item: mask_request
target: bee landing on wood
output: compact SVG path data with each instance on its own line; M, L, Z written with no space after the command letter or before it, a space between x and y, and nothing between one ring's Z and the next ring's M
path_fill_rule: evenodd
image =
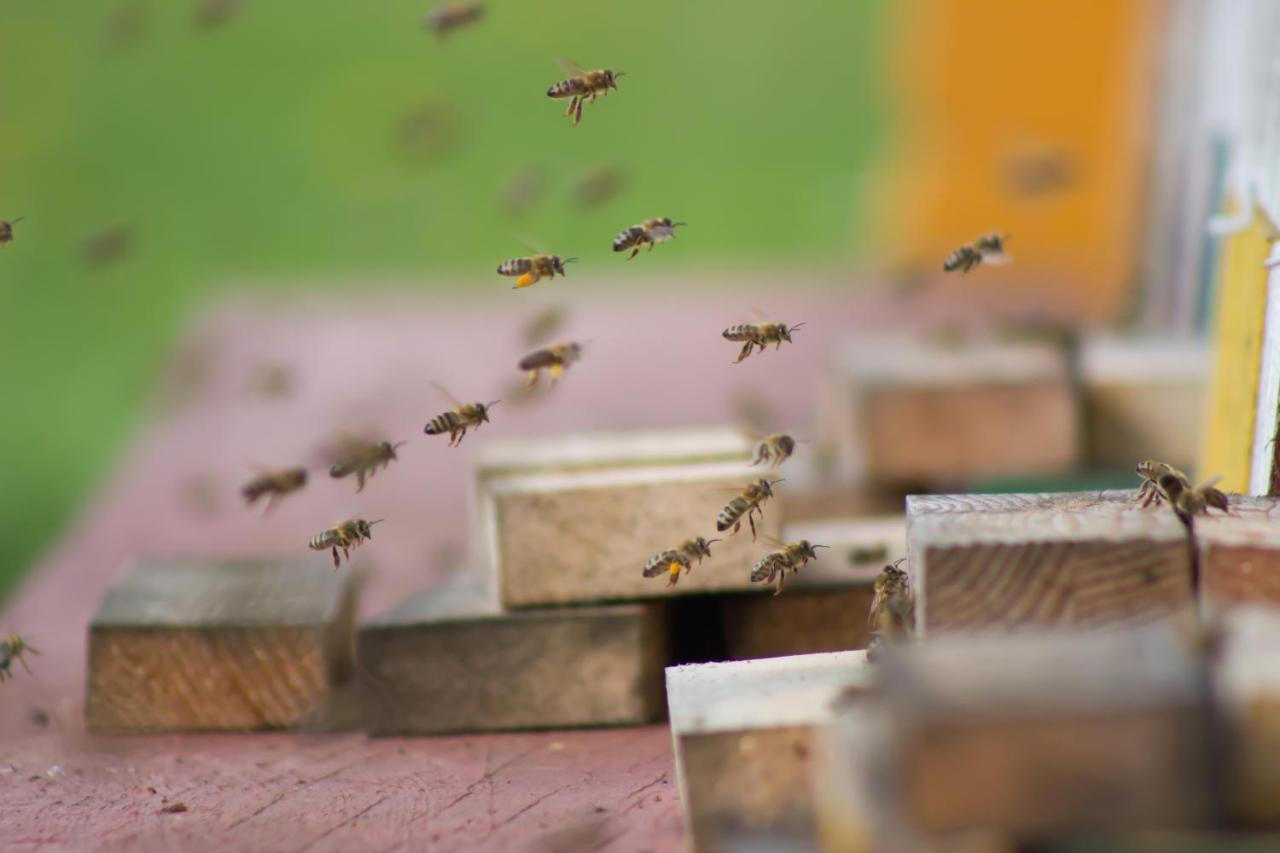
M579 360L581 356L582 346L575 342L567 342L537 350L524 357L518 364L519 369L528 373L529 379L528 388L536 386L541 370L547 370L553 383L557 380L569 365Z
M1141 506L1145 507L1154 503L1158 505L1167 497L1159 485L1162 476L1171 475L1180 480L1182 484L1189 485L1189 480L1183 472L1166 463L1150 460L1145 460L1136 466L1135 471L1142 480L1136 499L1141 501Z
M332 549L335 570L342 564L338 554L341 549L343 558L349 559L349 550L358 547L363 541L371 540L371 527L385 519L379 519L371 522L360 519L351 519L321 533L314 537L309 544L310 549L320 551Z
M797 440L786 434L780 432L769 435L757 442L753 450L753 466L767 461L771 469L776 468L789 459L794 451Z
M779 349L782 342L792 342L791 335L806 323L802 322L789 326L783 323L763 322L736 325L724 330L722 335L726 340L745 343L734 363L739 363L751 355L754 348L758 347L763 353L769 344L775 344L775 349Z
M27 664L24 655L28 652L39 654L38 650L31 646L17 634L8 634L0 638L0 684L13 676L10 668L14 660L18 660L30 675L31 671Z
M429 13L424 20L424 27L432 32L438 40L443 41L456 30L475 23L483 17L485 10L483 3L455 3L438 6Z
M13 241L13 225L24 220L26 217L19 217L11 221L0 220L0 246Z
M513 289L519 289L533 285L543 278L553 278L557 275L565 276L565 264L576 262L577 258L562 258L557 255L538 254L531 256L506 260L497 267L497 274L504 276L518 276Z
M686 574L691 572L694 564L701 562L703 558L711 556L710 545L722 540L717 539L708 540L702 537L693 537L683 541L675 548L664 551L651 558L643 568L643 576L647 578L656 577L664 572L668 573L667 588L677 584L682 568Z
M717 531L723 532L732 528L732 533L736 534L741 529L741 520L745 516L749 523L752 534L752 541L756 540L756 530L754 522L754 515L762 515L763 506L773 495L773 486L785 481L781 479L772 481L761 479L744 488L741 494L731 500L721 511L717 520Z
M900 559L885 567L874 582L874 593L869 613L868 620L873 636L868 651L868 658L873 660L874 652L882 642L895 642L910 639L914 632L915 623L914 606L914 592L908 573L898 567L904 560Z
M460 403L442 387L434 383L434 387L455 407L451 410L440 414L430 420L424 427L424 434L435 435L449 433L450 437L449 446L458 446L469 428L478 429L481 424L489 422L489 410L502 400L496 400L485 403Z
M268 499L265 505L265 512L269 512L288 494L302 488L307 483L307 470L301 467L279 469L263 472L242 487L241 493L249 507L266 494Z
M643 223L626 228L613 239L612 247L614 252L632 251L627 260L633 259L646 244L651 252L655 245L674 238L675 228L688 224L683 222L674 222L668 217L646 219Z
M554 99L570 98L570 103L564 115L572 117L573 124L577 125L581 119L583 104L589 100L594 102L598 94L607 94L610 89L617 90L617 79L626 74L605 69L601 70L585 71L572 62L561 63L570 77L554 84L547 91L547 97Z
M366 479L371 478L378 468L386 468L390 462L398 460L397 451L405 442L393 444L387 441L369 442L347 437L341 443L329 471L331 477L337 479L344 478L354 473L357 479L357 494L363 490Z
M1164 497L1180 518L1187 523L1194 516L1207 514L1210 508L1217 508L1229 514L1230 510L1229 496L1213 486L1222 477L1215 477L1196 487L1191 487L1185 477L1178 472L1162 474L1159 479L1158 486Z
M815 545L806 540L800 540L795 542L786 543L778 550L768 554L757 562L752 568L750 578L752 582L770 583L776 581L775 596L782 592L787 571L796 572L810 561L817 558L815 549L830 547L823 545Z
M971 269L983 263L994 264L1007 263L1011 258L1004 253L1004 241L1009 239L1010 235L1001 235L997 233L989 233L966 245L959 247L944 260L943 272L951 272L958 269L966 275Z

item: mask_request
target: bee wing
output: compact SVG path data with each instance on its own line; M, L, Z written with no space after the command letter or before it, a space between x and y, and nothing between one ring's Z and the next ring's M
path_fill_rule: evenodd
M1217 475L1201 483L1197 490L1203 490L1214 486L1223 479L1222 475Z
M779 549L785 547L786 543L778 538L766 533L758 533L758 538L766 543Z
M455 397L440 383L433 380L430 384L445 401L454 407L461 407L462 403Z
M519 242L529 251L536 255L542 255L547 253L539 241L526 237L519 238Z
M1010 263L1015 259L1012 255L1005 253L998 253L982 252L982 259L983 263L989 265L1005 265Z
M572 60L562 57L557 60L560 67L566 74L572 76L580 76L586 73L585 69Z
M563 305L555 305L535 315L524 326L524 340L527 346L535 347L541 345L554 336L564 325L566 312Z

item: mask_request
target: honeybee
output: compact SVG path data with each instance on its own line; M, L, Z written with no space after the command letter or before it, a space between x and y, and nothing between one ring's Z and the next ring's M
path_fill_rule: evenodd
M518 276L513 289L519 289L533 285L543 278L553 278L558 274L562 276L567 275L563 265L579 260L575 257L566 258L556 255L536 254L529 257L516 258L505 261L497 267L497 274L505 276Z
M874 635L886 640L895 640L907 638L913 633L915 624L914 605L914 593L909 574L899 567L904 559L899 559L890 565L886 565L874 582L874 593L868 617L868 622Z
M770 468L776 468L788 459L794 451L796 443L795 439L784 433L774 433L758 441L753 450L753 457L752 466L768 461Z
M263 472L242 487L241 492L247 504L251 506L264 495L268 496L265 511L270 512L286 495L303 487L307 481L307 470L302 467L292 467Z
M780 549L768 554L757 562L752 568L750 577L752 582L770 583L776 581L775 596L782 592L787 571L796 572L811 560L817 558L816 549L830 547L823 545L815 545L806 540L800 540L795 542L785 543Z
M752 541L756 540L756 530L753 517L758 514L762 517L763 504L773 496L773 487L784 480L771 481L760 479L746 487L721 510L717 520L717 530L723 532L731 527L734 534L739 532L743 515L747 518L752 534Z
M240 0L197 0L193 13L193 26L198 29L211 29L222 25L231 20L239 10Z
M357 479L357 493L362 492L366 479L371 478L378 468L386 468L390 462L398 460L397 450L407 442L393 444L389 441L371 442L351 436L344 436L340 440L329 470L330 476L335 479L344 478L354 473Z
M624 182L623 172L617 167L607 165L593 168L580 175L573 185L572 192L579 207L592 208L611 200L622 189Z
M1002 235L993 232L983 235L971 243L960 247L947 256L943 266L943 272L951 272L959 268L964 275L980 263L1004 263L1009 259L1004 253L1004 242L1011 235Z
M567 367L580 359L582 346L575 342L566 342L537 350L524 357L518 364L518 369L529 372L528 388L536 386L541 370L548 370L552 383L556 381Z
M456 30L475 23L483 17L485 9L483 4L475 2L471 3L457 3L441 5L432 10L424 19L424 27L432 32L439 40L443 41Z
M633 259L644 245L648 245L650 252L655 245L674 238L676 227L686 225L687 223L675 221L668 217L646 219L643 223L626 228L613 239L612 247L614 252L621 252L631 249L631 253L627 259Z
M27 664L24 655L28 652L39 654L38 650L31 646L19 635L11 633L0 638L0 684L13 676L10 668L14 660L18 660L30 675L31 671Z
M1230 508L1229 496L1213 486L1222 477L1214 477L1197 487L1191 487L1188 480L1178 472L1166 472L1159 477L1158 487L1180 518L1187 523L1193 516L1207 514L1209 508L1217 508L1229 514Z
M529 346L540 346L549 339L564 326L566 319L566 311L562 305L553 305L530 318L523 328L523 339L525 344Z
M515 173L505 182L500 191L500 200L508 215L515 217L521 217L543 197L547 188L547 179L543 170L535 166L526 166Z
M664 572L668 573L667 588L677 584L682 569L687 573L691 573L694 563L700 563L704 557L711 556L710 545L722 540L717 539L708 540L702 537L694 537L685 540L673 549L666 550L652 557L644 566L643 575L647 578L656 577Z
M1165 496L1159 484L1161 477L1167 474L1175 475L1183 484L1189 484L1189 480L1184 473L1168 464L1154 460L1145 460L1136 466L1135 471L1142 480L1141 485L1135 498L1142 501L1141 505L1145 507L1154 503L1158 505L1164 500Z
M574 126L580 122L583 104L589 100L594 102L598 94L607 94L610 89L617 90L617 80L625 73L606 70L585 71L572 62L562 62L563 67L570 77L554 84L547 91L547 96L553 99L570 98L570 103L564 115L572 116Z
M806 324L803 322L790 326L783 323L766 322L733 325L723 331L722 336L727 340L735 342L745 342L735 363L739 363L752 354L753 348L758 347L763 353L769 344L775 344L775 348L779 348L782 342L792 342L791 334Z
M23 216L10 221L0 220L0 245L7 244L13 240L13 225L24 220L27 217Z
M445 399L455 407L431 419L424 427L424 432L428 435L436 435L448 432L450 436L450 446L458 446L469 428L479 428L481 424L489 422L488 411L502 400L496 400L486 403L461 403L438 384L432 383Z
M349 559L349 551L357 547L364 541L371 540L371 527L385 519L379 519L372 522L357 518L348 520L315 536L309 543L309 549L320 551L332 549L335 570L342 564L337 551L341 550L343 558Z
M127 225L112 225L85 238L81 245L81 256L87 266L94 269L105 267L125 257L133 246L133 232Z

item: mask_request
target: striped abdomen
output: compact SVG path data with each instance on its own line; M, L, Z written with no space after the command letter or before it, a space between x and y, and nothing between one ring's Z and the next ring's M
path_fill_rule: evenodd
M342 538L336 529L330 529L316 536L310 541L309 546L311 549L321 551L329 549L330 547L342 545Z
M759 335L759 330L755 324L739 324L727 328L722 334L725 339L732 341L753 341L758 339Z
M954 251L946 258L943 268L944 272L949 272L960 268L965 272L980 263L982 259L982 254L971 246L965 246Z
M648 236L643 226L632 226L625 229L615 237L612 245L615 252L623 251L645 243L649 242Z
M741 518L745 514L754 506L753 502L742 496L738 496L723 508L717 519L717 531L724 531L736 524Z
M526 356L518 364L518 368L525 371L541 369L564 364L565 360L560 354L551 349L540 349Z
M687 570L690 564L688 557L678 550L666 550L651 558L646 564L643 570L644 577L654 577L669 571L670 564L675 563Z
M530 271L533 266L533 260L530 258L516 258L505 261L497 267L498 274L506 276L515 276L522 275Z
M751 582L758 582L765 581L776 575L778 571L785 571L787 563L782 552L773 552L760 559L751 569Z
M426 434L433 435L456 431L464 427L464 421L456 411L448 411L437 416L428 422L424 430Z
M583 77L574 77L553 84L547 91L547 96L551 98L563 98L590 94L591 88Z

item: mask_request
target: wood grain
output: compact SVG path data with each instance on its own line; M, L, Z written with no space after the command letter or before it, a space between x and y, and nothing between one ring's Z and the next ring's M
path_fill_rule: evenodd
M1280 605L1280 499L1232 496L1231 515L1213 514L1195 519L1195 534L1201 557L1202 598L1206 608L1212 612L1243 604Z

